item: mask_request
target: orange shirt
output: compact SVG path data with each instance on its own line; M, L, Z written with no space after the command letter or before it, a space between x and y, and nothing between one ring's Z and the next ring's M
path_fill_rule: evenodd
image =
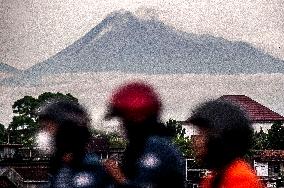
M254 171L248 163L243 160L239 159L237 159L230 164L225 171L222 177L222 179L220 183L220 187L223 188L264 188L264 187L257 176L256 175ZM214 177L214 172L213 175L208 176L204 178L201 182L200 187L203 188L212 188L212 184Z

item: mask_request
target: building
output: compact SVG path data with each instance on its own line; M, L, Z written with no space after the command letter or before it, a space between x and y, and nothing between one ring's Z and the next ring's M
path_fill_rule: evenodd
M263 151L256 151L251 160L251 163L255 170L257 174L265 184L269 187L284 187L284 150L265 150ZM219 98L223 100L229 101L240 106L243 110L247 112L248 116L252 122L252 125L255 131L258 132L262 129L266 134L271 127L273 123L278 122L284 122L284 117L261 104L247 96L243 95L224 95ZM186 172L188 184L192 187L197 187L197 183L202 175L207 171L201 168L197 167L192 159L187 159L186 166ZM183 127L186 129L186 133L193 139L198 138L198 131L193 127L184 125ZM180 123L183 124L182 120Z
M109 158L121 161L125 148L125 147L118 145L119 146L114 146L105 138L95 137L91 139L89 144L88 147L88 151L97 154L101 161L102 160L109 159ZM118 138L116 139L120 139L122 138Z
M14 158L16 153L19 148L23 147L22 144L1 144L0 147L0 161L4 159L12 159Z
M253 165L255 169L257 174L267 186L268 187L284 187L284 150L261 150L259 151L255 151L255 153L253 159Z
M229 101L240 106L244 111L246 111L249 117L252 122L252 125L255 131L258 132L262 129L266 134L268 131L271 127L273 123L278 122L284 122L284 117L268 108L247 96L245 95L224 95L219 98L224 100ZM186 135L190 136L193 135L198 135L198 131L192 127L190 126L186 126L186 125L182 127L186 129ZM185 122L181 121L182 125Z
M42 153L36 148L27 148L20 144L0 144L0 187L3 188L23 187L28 188L35 188L48 187L50 175L49 176L50 166L50 157ZM101 161L110 158L120 160L123 154L125 148L119 147L111 147L107 140L103 138L92 138L88 150L95 153L100 157Z
M0 147L0 187L6 188L20 187L31 188L36 187L41 188L39 187L44 187L48 184L49 158L40 154L36 149L25 148L20 144L1 144Z
M224 95L219 98L225 100L226 100L236 104L242 107L247 113L249 117L252 122L252 125L255 131L258 132L262 129L266 134L269 129L270 129L272 124L275 122L284 122L284 117L268 108L254 100L247 96L243 95Z

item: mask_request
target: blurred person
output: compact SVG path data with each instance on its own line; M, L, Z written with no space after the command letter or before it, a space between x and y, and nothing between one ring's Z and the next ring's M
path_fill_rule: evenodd
M173 144L170 139L171 133L160 121L160 113L162 105L159 97L152 87L140 81L129 83L118 88L113 94L109 102L109 110L106 116L107 120L114 117L120 118L124 130L128 139L128 143L121 166L122 167L116 166L114 161L109 161L106 163L106 167L111 174L115 177L122 187L151 187L155 188L166 187L184 187L184 169L182 157L180 152Z
M38 135L37 140L39 148L47 153L51 156L51 176L50 187L59 188L73 188L82 187L86 188L93 187L111 187L113 186L111 177L105 171L99 161L99 158L94 154L87 151L87 145L91 136L90 129L90 119L86 110L79 104L73 101L61 100L58 100L49 102L41 108L38 114L41 130Z
M250 146L253 132L250 121L244 111L239 107L227 101L217 99L219 100L214 100L203 103L193 110L192 115L187 120L188 123L197 127L200 133L193 142L195 152L197 160L204 165L204 167L212 171L208 176L204 177L200 184L200 188L262 188L263 186L250 165L244 158L248 151Z

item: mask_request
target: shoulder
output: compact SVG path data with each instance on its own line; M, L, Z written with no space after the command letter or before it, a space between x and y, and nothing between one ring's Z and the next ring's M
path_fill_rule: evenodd
M102 164L99 158L96 154L93 153L89 153L85 155L83 162L83 168L78 171L77 170L77 174L75 174L74 180L75 182L79 182L83 180L88 180L91 186L96 187L106 187L109 185L114 185L114 181L112 177L107 173Z
M167 137L156 136L152 136L147 139L145 147L145 152L149 152L158 154L158 155L166 157L166 156L173 159L174 158L181 158L182 156L182 155L178 148L173 144L172 140Z
M78 170L81 171L85 171L89 173L91 173L96 176L102 177L106 176L106 172L101 162L96 154L86 154L83 161L82 168Z
M146 147L153 147L157 149L174 149L174 146L172 142L169 138L165 137L157 136L153 136L149 137L146 141Z
M146 161L150 159L152 160L150 161L156 161L152 159L158 158L158 160L163 162L164 165L165 163L168 167L172 165L177 165L179 166L183 164L182 155L180 151L178 149L172 142L169 138L165 137L157 136L153 136L149 137L146 143L144 154L142 158L148 159L143 161Z
M233 161L228 167L226 171L226 175L227 174L231 176L247 176L251 177L252 176L256 176L256 175L253 169L249 163L244 160L240 159L236 159L238 160Z
M88 165L99 165L101 164L99 158L96 154L92 153L88 153L84 156L83 160L83 164Z
M161 137L157 136L151 136L146 140L146 144L145 147L144 152L143 152L146 157L149 156L156 156L156 157L165 159L166 154L170 155L172 153L171 151L172 149L170 141L166 138Z
M250 165L250 164L243 160L238 159L238 160L235 161L230 165L229 166L225 172L224 184L228 185L230 187L234 187L234 185L238 185L240 187L257 188L261 188L263 187L259 179L256 175L253 169Z

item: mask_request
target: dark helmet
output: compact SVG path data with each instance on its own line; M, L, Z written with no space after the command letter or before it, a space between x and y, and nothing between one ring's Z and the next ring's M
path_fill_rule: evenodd
M69 100L63 99L54 99L56 100L51 100L46 102L46 103L41 106L37 114L39 118L39 120L51 120L59 126L62 125L67 122L73 124L77 126L83 126L87 127L90 125L90 121L89 116L85 108L82 106L77 102Z
M89 140L91 135L90 130L90 120L89 115L84 107L77 102L63 99L59 99L55 100L49 101L42 106L38 113L38 117L40 122L48 121L52 122L56 129L55 139L57 150L61 152L74 152L74 153L83 151L85 145Z
M207 142L207 150L205 158L203 161L209 168L221 168L223 167L238 157L243 157L247 152L251 143L251 139L253 132L250 121L248 118L246 113L238 106L227 101L219 99L218 100L214 100L203 103L196 108L193 112L191 117L186 121L202 129L206 130Z
M132 82L125 85L119 87L113 94L109 102L109 111L105 118L116 117L114 116L120 117L129 121L136 122L141 122L153 117L159 117L161 108L161 103L160 99L158 95L151 86L145 83L141 82Z

